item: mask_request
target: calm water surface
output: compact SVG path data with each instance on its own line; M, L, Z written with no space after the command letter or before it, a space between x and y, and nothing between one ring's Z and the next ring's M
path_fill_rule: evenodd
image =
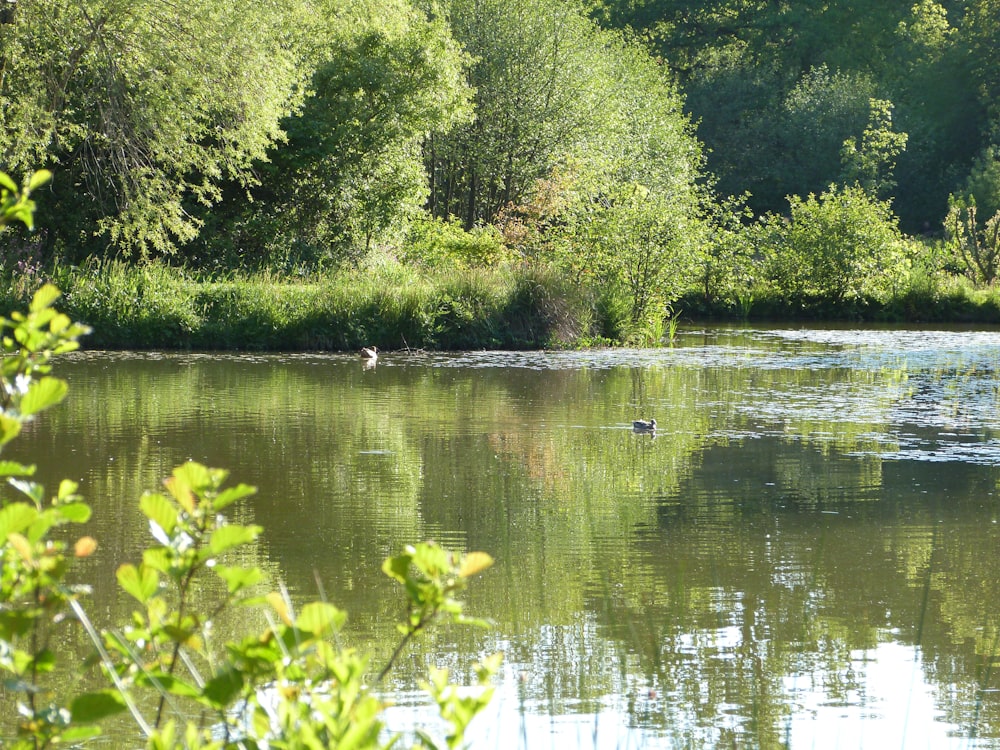
M130 605L115 593L113 570L147 543L147 529L135 501L187 458L230 469L234 478L260 488L238 515L267 529L253 560L301 601L323 595L350 612L349 637L383 658L389 651L400 601L378 568L383 558L420 539L490 552L498 561L469 591L468 610L496 621L491 631L447 629L420 644L393 675L389 721L399 729L433 720L416 682L429 663L450 665L459 679L469 679L473 660L500 649L506 656L496 698L473 730L475 747L523 748L961 748L1000 747L1000 496L1000 334L988 331L684 330L673 349L551 353L385 354L371 370L356 357L86 353L59 364L72 389L69 401L31 427L9 455L44 465L50 483L63 476L80 480L97 513L90 530L103 545L91 564L98 584L90 607L99 623L123 619ZM656 437L633 433L631 421L655 416ZM222 633L245 623L219 623Z

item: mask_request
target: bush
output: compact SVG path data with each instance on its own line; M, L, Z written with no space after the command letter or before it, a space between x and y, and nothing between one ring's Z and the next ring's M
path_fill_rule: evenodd
M400 260L407 265L422 265L429 268L465 268L490 267L511 261L515 256L507 247L499 230L493 225L474 227L470 232L463 229L457 219L446 220L425 215L413 221L406 236L404 246L400 253Z
M876 200L858 186L842 188L832 186L818 197L811 194L805 199L795 196L790 197L790 219L769 215L762 222L760 239L771 282L778 294L795 298L821 298L834 302L864 298L884 300L899 290L898 286L906 279L909 262L898 224L888 203Z

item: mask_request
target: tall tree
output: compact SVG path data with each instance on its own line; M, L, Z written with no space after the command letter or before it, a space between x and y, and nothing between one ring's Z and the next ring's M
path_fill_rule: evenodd
M96 226L100 244L131 255L163 253L194 236L199 226L189 211L192 204L217 201L220 181L252 182L251 165L282 137L279 122L298 106L310 71L303 63L300 31L310 26L304 0L233 3L222 0L190 0L182 4L157 0L18 0L0 22L0 157L5 167L18 173L36 165L52 165L55 177L37 220L51 240L61 238L70 257L90 248Z
M423 205L428 191L420 147L428 133L446 133L454 123L470 119L469 91L464 76L465 58L442 17L420 11L407 0L367 0L346 4L330 0L317 8L324 35L316 40L311 54L316 66L302 111L283 122L288 138L270 151L269 161L257 167L261 184L251 191L251 202L234 193L232 203L210 220L224 224L233 261L243 264L297 264L356 259L378 241L386 239Z
M541 178L593 132L601 129L598 73L602 52L598 30L570 3L551 0L452 0L448 10L453 32L474 60L468 79L475 92L475 120L444 138L433 137L425 147L432 178L430 204L433 214L459 216L469 228L477 222L490 222L505 204L520 201L537 178Z

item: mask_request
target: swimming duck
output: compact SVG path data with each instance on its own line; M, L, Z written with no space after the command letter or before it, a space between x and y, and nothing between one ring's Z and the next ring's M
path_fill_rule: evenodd
M361 350L361 356L366 359L372 361L376 360L378 355L377 353L378 351L376 346L372 346L370 347L363 347Z
M648 432L655 431L656 427L656 419L651 419L649 420L637 420L633 422L633 430L641 432Z

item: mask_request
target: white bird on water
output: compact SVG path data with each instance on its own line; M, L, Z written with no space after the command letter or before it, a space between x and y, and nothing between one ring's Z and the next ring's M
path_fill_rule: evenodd
M361 356L366 359L373 362L377 359L378 355L378 351L376 346L369 347L363 347L361 350Z

